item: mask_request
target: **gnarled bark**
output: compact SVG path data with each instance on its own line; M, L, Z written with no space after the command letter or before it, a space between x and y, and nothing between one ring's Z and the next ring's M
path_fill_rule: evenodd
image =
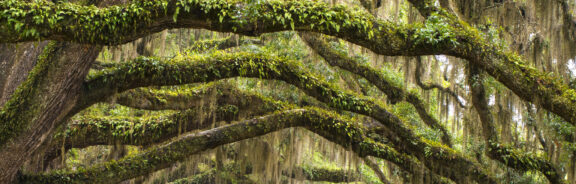
M0 183L8 183L14 179L16 173L27 159L51 134L55 126L64 119L68 111L72 109L78 97L82 82L88 71L90 65L100 50L101 46L85 45L70 43L57 43L46 46L44 53L40 56L37 64L28 76L27 80L18 88L6 103L0 114L0 162Z

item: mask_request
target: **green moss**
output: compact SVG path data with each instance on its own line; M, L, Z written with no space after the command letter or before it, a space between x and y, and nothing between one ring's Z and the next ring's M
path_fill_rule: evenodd
M0 140L0 147L4 146L9 140L23 132L37 116L43 105L36 99L40 98L39 94L43 88L41 85L44 78L48 73L53 63L52 61L53 53L58 45L54 42L50 42L44 49L38 59L37 64L29 74L27 80L22 83L16 90L11 97L6 103L0 114Z

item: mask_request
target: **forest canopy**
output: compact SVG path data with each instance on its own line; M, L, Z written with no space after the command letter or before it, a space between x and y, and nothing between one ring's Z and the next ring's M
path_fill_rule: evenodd
M0 183L395 183L576 183L576 36L575 3L567 0L388 0L335 0L329 1L285 0L4 0L0 2Z

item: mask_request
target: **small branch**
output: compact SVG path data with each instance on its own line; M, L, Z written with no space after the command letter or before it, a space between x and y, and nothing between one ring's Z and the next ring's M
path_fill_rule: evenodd
M422 89L427 90L436 89L451 96L457 101L461 108L466 108L460 97L457 93L446 87L446 88L439 84L434 83L430 83L426 84L421 81L421 73L423 72L422 65L422 58L420 57L416 57L417 62L415 76L417 85L421 87Z
M384 184L391 184L391 183L387 178L380 168L380 166L375 162L371 159L367 157L364 157L363 160L366 165L371 168L378 177L380 181Z

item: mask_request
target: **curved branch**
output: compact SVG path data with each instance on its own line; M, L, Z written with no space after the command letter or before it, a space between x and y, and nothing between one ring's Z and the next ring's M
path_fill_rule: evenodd
M459 57L467 60L475 66L481 68L524 100L538 105L558 115L573 125L576 125L576 91L570 88L559 79L555 77L548 76L528 65L526 61L521 58L516 54L504 51L501 47L496 44L486 41L481 35L480 31L461 21L454 15L434 6L434 1L428 0L409 0L420 12L424 17L431 18L440 19L453 26L454 34L458 35L458 41L459 45L447 55Z
M469 66L469 75L468 79L472 94L472 102L480 118L482 125L482 132L488 146L488 156L493 159L498 161L510 167L524 172L531 170L538 171L545 175L551 183L565 183L562 175L554 164L547 160L536 156L524 153L520 150L503 145L499 142L498 133L495 128L492 114L489 108L483 83L482 82L482 77L478 68L474 66Z
M282 105L272 100L257 93L248 92L225 82L216 82L197 86L183 90L160 90L145 88L140 88L129 90L120 94L115 97L115 103L125 106L139 109L152 110L187 110L195 107L208 106L210 102L219 105L234 105L240 108L245 108L253 110L270 109L278 110ZM213 99L212 101L205 99Z
M418 158L424 158L425 165L439 174L455 180L461 180L463 176L469 176L480 182L492 181L475 162L460 155L451 149L418 136L397 117L387 111L385 107L368 98L359 95L341 91L336 87L302 69L298 63L291 61L273 57L244 53L229 54L225 53L217 53L207 57L186 57L182 59L165 60L142 58L126 63L114 70L108 70L89 78L85 86L85 93L81 103L76 108L81 109L116 93L138 87L156 85L170 85L199 82L207 82L227 78L240 76L247 77L256 77L279 80L292 84L302 90L307 94L325 103L333 108L349 111L369 116L384 124L387 128L394 131L389 133L395 138L390 140L398 150L414 155ZM453 166L455 162L461 169L453 170L447 170L441 168ZM441 154L426 155L427 150L434 150ZM454 163L447 164L444 160L449 160ZM412 143L406 145L406 140Z
M451 136L446 128L441 124L431 115L426 111L425 104L418 94L406 91L400 86L382 72L377 70L366 64L361 64L362 62L355 58L349 57L346 53L340 52L334 49L324 40L321 39L322 35L311 33L303 33L299 35L314 51L324 58L326 62L332 66L336 66L349 71L366 79L387 95L390 100L394 103L404 100L412 104L423 121L430 127L441 131L443 135L441 139L443 143L452 146Z
M245 92L231 85L219 82L200 86L186 93L177 93L162 91L155 92L142 89L135 89L142 92L132 96L134 89L121 94L116 103L130 107L144 109L179 109L184 111L153 118L141 118L88 117L84 116L73 121L64 132L57 134L44 153L45 161L50 161L62 154L62 148L67 151L72 148L84 148L89 146L118 144L129 145L148 146L161 143L187 132L209 128L214 122L225 121L230 121L262 115L285 108L285 105L254 93ZM162 96L164 100L157 100L158 96ZM210 101L204 99L215 99Z
M113 6L105 8L90 8L69 3L61 3L55 4L43 2L30 3L10 0L0 2L0 19L7 24L0 26L0 40L7 42L17 42L48 39L101 44L116 44L128 42L152 33L171 28L201 28L223 32L231 32L247 35L258 35L262 33L288 30L311 31L335 36L367 48L379 54L392 56L397 55L411 56L444 54L464 58L480 67L501 82L524 100L538 104L576 126L576 92L555 78L548 76L525 64L525 61L515 54L503 51L500 47L485 40L479 31L438 7L434 6L435 1L427 0L408 0L426 17L439 20L443 24L430 26L416 25L406 26L379 20L368 14L341 6L331 7L327 4L308 1L270 1L259 5L230 3L225 0L202 0L188 1L170 0L148 1L136 1L123 6Z
M344 147L364 156L370 155L386 159L402 167L406 167L410 170L421 170L417 168L409 168L420 165L410 158L397 153L394 149L375 142L363 134L364 130L358 125L341 120L342 118L332 113L319 109L306 109L297 109L274 113L274 114L240 122L235 124L224 126L193 134L186 135L172 142L144 152L138 155L130 156L114 162L110 162L72 173L57 172L48 174L34 175L22 175L19 181L29 183L115 183L167 167L186 158L190 155L222 145L266 134L290 127L304 127Z

